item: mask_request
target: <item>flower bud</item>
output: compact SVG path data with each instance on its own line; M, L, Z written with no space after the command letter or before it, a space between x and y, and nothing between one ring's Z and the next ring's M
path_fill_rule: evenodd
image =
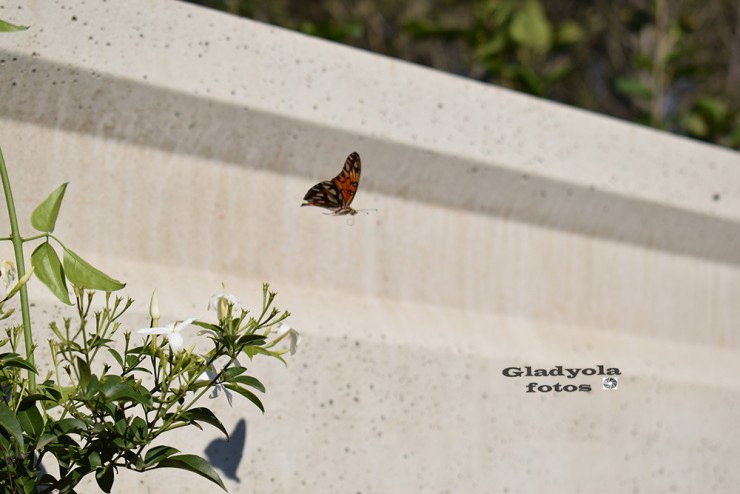
M149 313L152 320L152 325L153 327L157 326L160 315L160 310L159 306L157 290L154 289L151 299L150 304Z

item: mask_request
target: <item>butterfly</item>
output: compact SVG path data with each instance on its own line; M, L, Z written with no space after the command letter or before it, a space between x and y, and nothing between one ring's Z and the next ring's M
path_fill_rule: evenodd
M359 185L361 170L361 161L358 152L353 152L347 157L342 170L335 178L329 181L320 182L309 189L302 200L306 201L300 206L316 206L325 208L331 210L333 215L355 215L358 211L350 207Z

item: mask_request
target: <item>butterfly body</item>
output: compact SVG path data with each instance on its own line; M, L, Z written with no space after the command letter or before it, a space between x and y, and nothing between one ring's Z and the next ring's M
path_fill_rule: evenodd
M316 206L325 208L331 211L333 215L339 216L346 215L356 215L358 211L350 207L352 201L358 188L361 172L361 161L358 152L353 152L346 159L342 170L334 179L327 181L321 182L310 188L304 197L304 203L300 206Z

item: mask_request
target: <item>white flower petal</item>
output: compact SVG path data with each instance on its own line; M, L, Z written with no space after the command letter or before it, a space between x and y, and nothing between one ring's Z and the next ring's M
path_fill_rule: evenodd
M280 337L282 336L293 328L286 323L282 323L282 322L276 325L275 329L275 333L276 337Z
M293 330L292 331L290 337L290 354L293 355L296 353L297 348L300 344L301 340L301 336L300 335L297 331Z
M180 332L187 327L191 325L191 323L196 319L194 318L189 318L185 320L177 323L174 323L170 326L172 326L172 331L176 333Z
M184 349L184 339L180 332L189 326L196 319L192 318L189 318L180 322L174 322L164 327L148 328L143 328L138 330L137 333L145 335L165 335L172 350L178 352Z
M180 333L176 332L165 333L171 349L175 352L183 351L184 347L184 338Z
M137 330L138 335L139 334L150 335L154 334L155 335L168 333L172 331L170 328L166 327L157 327L155 328L144 328Z
M5 286L6 290L12 285L16 277L17 272L15 265L12 261L5 259L0 264L0 278Z
M275 330L276 340L283 339L286 335L290 340L290 354L294 355L301 341L301 337L299 332L298 332L286 323L278 323Z
M226 316L226 312L228 305L232 305L232 310L237 310L241 309L238 299L233 294L227 293L219 293L212 296L209 302L209 309L217 311L217 317L221 320Z
M219 293L214 295L210 298L209 305L209 309L217 310L222 300L233 305L238 308L239 302L237 298L233 294L227 293Z

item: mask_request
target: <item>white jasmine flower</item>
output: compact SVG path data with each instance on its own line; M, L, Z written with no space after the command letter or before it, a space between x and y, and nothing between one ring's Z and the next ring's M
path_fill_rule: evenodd
M180 334L182 330L191 325L191 323L196 319L190 318L180 322L176 321L164 327L146 328L140 329L136 332L140 334L149 335L157 335L161 334L166 337L171 348L174 352L178 352L184 349L184 340L182 335Z
M15 265L12 261L5 259L0 264L0 278L5 286L6 290L11 286L16 278L17 274Z
M278 323L275 330L276 338L273 344L276 344L287 336L290 340L290 354L294 355L300 343L301 339L300 333L285 323Z
M229 405L232 406L233 395L223 384L220 380L216 380L213 384L213 388L208 398L215 399L222 392L226 395ZM199 376L198 381L206 381L210 382L213 381L217 374L213 366L211 366Z
M233 310L237 310L241 309L238 299L233 294L227 293L219 293L212 296L209 302L208 309L216 310L218 319L222 320L226 317L228 306L231 305Z

